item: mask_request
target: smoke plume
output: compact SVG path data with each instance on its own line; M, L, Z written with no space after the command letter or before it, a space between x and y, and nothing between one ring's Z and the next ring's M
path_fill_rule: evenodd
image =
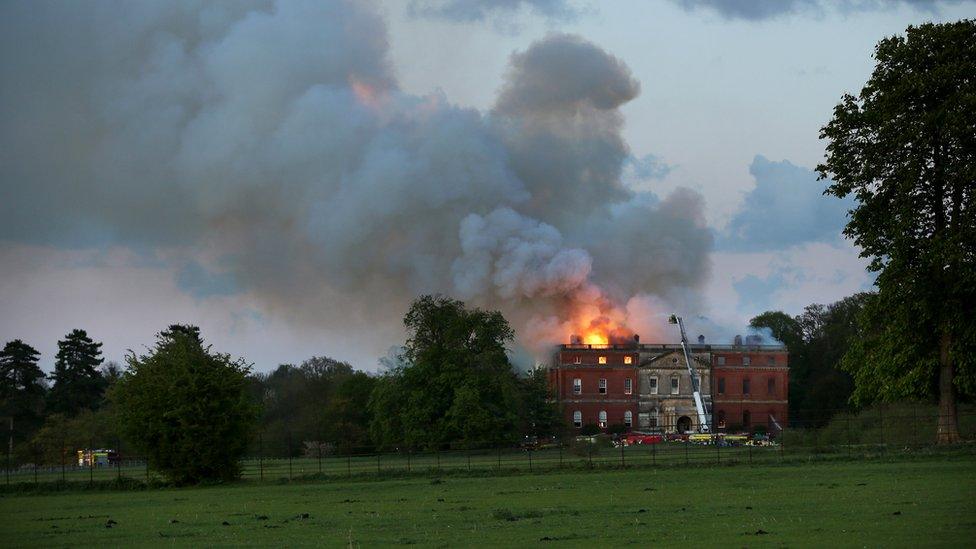
M71 247L128 246L172 262L194 262L259 300L269 313L336 332L395 328L410 301L420 293L439 292L502 310L516 325L522 343L534 349L565 339L583 323L605 323L610 331L653 325L651 304L684 305L707 274L711 237L703 222L701 196L685 189L663 198L635 194L620 179L631 153L621 135L621 106L639 95L640 86L623 62L578 36L551 34L512 56L507 79L490 113L459 107L441 94L414 96L399 90L390 62L384 22L368 2L177 2L3 3L0 15L0 116L0 239ZM388 338L376 336L377 355L390 345Z

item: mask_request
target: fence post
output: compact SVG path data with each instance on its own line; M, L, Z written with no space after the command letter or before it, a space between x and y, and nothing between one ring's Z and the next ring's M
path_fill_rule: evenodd
M683 441L685 453L686 463L687 466L689 463L689 447L690 443L688 440L684 440L686 441Z
M592 444L588 443L587 444L588 463L591 468L592 468Z
M527 452L528 456L528 460L529 470L531 472L533 468L532 461L532 450L528 448Z
M747 444L749 461L750 465L752 464L752 450L753 444ZM755 442L753 441L746 441L749 442Z
M115 446L116 446L115 454L116 452L116 459L117 479L121 481L121 464L122 458L121 451L121 447L119 439L117 437Z
M321 474L322 472L322 441L316 441L317 451L318 473Z
M652 465L656 467L656 451L657 443L653 443L651 444L652 450Z
M436 468L439 472L440 468L440 458L439 445L435 447L435 450Z
M381 470L381 463L380 465L381 454L377 451L376 457L377 473L379 474Z
M147 455L145 458L145 471L147 487L149 486L150 480L149 463L149 459Z
M288 477L290 481L292 477L292 445L291 434L290 429L287 433L287 440L288 462Z
M713 433L712 436L712 441L716 448L717 460L716 464L720 464L720 448L718 437L717 435Z
M259 435L259 472L260 480L263 481L263 435Z
M785 425L781 432L780 451L780 455L781 461L783 460L785 451L786 433L786 428Z
M620 450L621 466L622 468L625 467L624 445L622 440L621 439L620 446L621 452Z
M884 416L883 412L884 406L882 403L879 407L880 429L880 439L882 448L882 452L884 452L886 446L885 442L884 431Z
M846 419L847 448L848 453L849 457L852 453L852 444L850 422L851 424L851 416L848 412Z
M917 402L913 402L913 408L912 406L913 414L913 422L912 426L913 438L913 447L918 445L917 430Z
M467 468L470 473L471 469L471 451L470 447L466 449L467 467Z
M559 465L560 470L563 466L563 451L562 444L561 440L558 445Z
M351 477L351 452L350 452L348 453L347 454L347 476Z
M62 484L66 483L65 457L66 451L66 444L63 438L62 440L61 449L61 480Z
M498 446L497 451L497 467L500 471L501 467L501 456L502 450L501 446Z
M93 484L94 460L93 447L93 439L90 438L90 442L88 450L88 456L90 476L90 486L94 485Z
M411 470L411 452L410 448L407 448L407 471L410 472Z

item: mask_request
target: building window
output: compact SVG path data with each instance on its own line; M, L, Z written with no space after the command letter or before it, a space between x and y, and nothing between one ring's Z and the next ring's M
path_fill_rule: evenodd
M671 378L671 393L672 395L679 394L679 379L676 375Z
M772 395L774 394L775 390L775 379L773 378L768 378L767 383L767 394Z
M605 379L599 379L599 393L602 394L606 394L607 392L607 380Z
M628 410L629 411L625 411L624 416L624 423L625 427L630 428L632 427L632 422L633 416L632 412Z
M725 394L725 378L719 378L718 381L718 394Z
M751 364L751 360L749 356L743 356L742 360L744 366L748 366Z
M718 411L716 420L718 428L726 428L726 414L724 410Z
M624 364L632 364L633 362L633 357L631 356L625 356L624 359Z
M653 428L657 428L659 425L658 411L657 409L653 409L650 415L650 426Z
M599 427L602 428L606 428L607 426L607 412L605 411L600 411L599 414Z
M579 378L575 378L573 381L573 393L576 394L581 394L582 388L582 380Z
M599 364L607 364L607 357L605 356L599 356L598 361Z
M742 391L743 395L748 395L751 393L750 380L751 379L745 378L742 383Z
M581 428L582 426L582 415L581 411L574 411L573 416L573 423L575 428Z
M718 358L717 356L717 364L720 365L725 365L726 359L727 358L723 356L719 356Z
M745 410L744 412L743 410L743 426L747 428L751 425L751 414L749 410Z
M627 377L624 381L624 393L628 395L632 394L632 379Z
M576 355L574 358L574 364L581 364L581 357L580 355Z
M772 366L774 366L776 362L775 357L773 356L769 356L768 359L768 364Z
M658 379L655 375L648 378L649 392L651 394L658 394Z

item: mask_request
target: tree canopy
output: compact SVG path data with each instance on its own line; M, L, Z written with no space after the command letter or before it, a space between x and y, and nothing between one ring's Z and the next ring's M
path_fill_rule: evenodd
M427 296L415 300L403 321L409 335L403 350L404 366L393 371L378 385L369 403L372 416L371 431L376 441L387 447L405 443L409 447L431 447L451 442L471 444L512 439L517 436L518 379L508 359L506 346L514 339L514 331L499 312L467 308L463 302L440 296Z
M21 340L17 339L6 343L0 354L0 415L12 417L15 425L15 433L29 433L38 427L42 421L44 410L44 402L47 389L44 381L45 377L43 372L38 366L39 352Z
M818 168L821 177L832 180L825 193L839 197L855 196L856 202L844 231L871 261L869 269L877 273L877 294L864 310L863 330L853 354L859 360L848 362L860 390L866 382L872 387L871 396L884 400L930 395L935 385L940 403L939 441L958 441L957 393L973 394L976 359L976 332L972 304L976 302L976 216L973 209L976 175L976 20L911 26L904 35L883 39L875 49L876 68L858 96L845 95L835 109L832 120L821 130L821 138L827 140L826 160ZM869 396L859 390L858 398Z
M159 334L155 347L145 356L128 356L128 370L115 385L112 395L122 429L127 439L148 456L151 465L179 484L195 483L206 480L230 480L238 477L240 472L239 460L247 449L258 411L247 390L250 367L242 360L233 360L227 355L213 352L191 333L169 330Z
M49 395L49 406L51 411L71 417L84 409L96 410L102 403L104 390L108 383L98 370L103 361L101 354L101 343L96 343L90 338L85 330L75 329L58 342L58 352L56 356L55 369L51 377L53 385Z

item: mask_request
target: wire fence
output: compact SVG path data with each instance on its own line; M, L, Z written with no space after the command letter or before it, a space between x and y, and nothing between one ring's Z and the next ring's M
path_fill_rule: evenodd
M582 436L527 440L521 444L497 444L468 441L423 448L398 448L383 453L371 447L344 447L320 441L311 441L287 431L275 430L258 434L251 454L241 461L242 478L250 482L391 475L437 475L455 472L482 474L513 472L537 472L570 469L749 464L767 464L814 458L858 458L909 453L936 446L938 425L949 423L930 406L906 404L867 409L858 413L835 411L828 422L796 422L781 431L767 434L745 431L698 434L658 433ZM149 486L165 478L121 439L101 440L90 438L85 445L63 443L60 448L36 444L32 449L34 459L17 463L8 445L3 481L7 486L95 484L115 480L140 481ZM976 436L976 411L965 407L958 412L959 436L964 447L972 449Z

